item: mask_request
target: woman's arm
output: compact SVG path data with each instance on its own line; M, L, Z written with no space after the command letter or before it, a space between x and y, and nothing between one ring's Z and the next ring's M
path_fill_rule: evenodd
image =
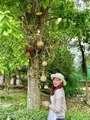
M55 93L55 97L54 95L55 99L55 100L54 104L50 104L49 107L50 108L55 112L58 113L61 111L62 104L63 98L62 90L58 89L60 90L56 90Z

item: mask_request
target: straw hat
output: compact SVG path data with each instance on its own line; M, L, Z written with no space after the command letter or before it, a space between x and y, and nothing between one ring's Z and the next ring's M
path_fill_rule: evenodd
M66 84L66 82L63 75L61 73L57 73L55 74L51 74L51 79L53 80L55 77L61 80L62 80L64 87Z

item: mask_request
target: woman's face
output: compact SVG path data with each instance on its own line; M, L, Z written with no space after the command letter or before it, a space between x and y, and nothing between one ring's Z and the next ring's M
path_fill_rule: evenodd
M56 87L59 86L62 81L62 80L59 79L55 77L53 80L53 84L55 88Z

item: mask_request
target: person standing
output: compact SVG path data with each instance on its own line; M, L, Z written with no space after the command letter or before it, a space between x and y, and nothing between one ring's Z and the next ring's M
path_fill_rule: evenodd
M50 95L50 102L48 101L43 101L42 104L45 108L49 108L49 111L47 120L65 120L66 105L65 95L64 88L65 84L66 86L66 82L63 75L61 73L57 73L55 74L51 74L52 83L52 87Z

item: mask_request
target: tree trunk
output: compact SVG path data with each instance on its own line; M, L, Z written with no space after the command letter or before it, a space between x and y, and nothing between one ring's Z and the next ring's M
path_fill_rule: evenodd
M88 91L87 102L88 105L90 105L90 94L88 89Z
M79 42L80 50L82 54L82 71L86 81L86 100L88 105L90 105L90 97L88 85L87 76L87 69L85 56L84 52L83 47L81 44L80 38L79 37Z
M29 67L28 74L28 93L27 98L28 96L27 101L27 108L30 109L35 108L39 108L40 104L40 94L39 83L38 74L39 76L38 71L38 62L37 58L32 60L34 61L32 62L31 63L31 67Z
M86 100L88 105L90 105L90 94L88 85L87 76L86 79Z
M25 13L25 20L28 20L24 22L26 23L25 25L27 32L26 38L30 46L33 46L29 48L29 50L31 54L31 59L30 57L31 62L29 66L28 72L27 77L28 75L28 89L27 93L28 91L27 95L28 93L27 98L27 108L30 109L35 108L39 108L40 104L40 97L39 82L39 69L38 65L39 67L38 58L40 61L40 56L42 53L39 54L39 57L37 53L38 49L36 45L36 44L38 40L42 40L42 38L45 28L46 18L48 10L48 8L46 9L42 8L42 6L40 6L40 4L38 0L31 0L32 8L30 13L28 12ZM37 38L37 36L34 39L30 38L30 36L35 35L38 30L40 30L40 36L38 36L40 38ZM40 15L35 14L38 12L42 12L42 14Z

